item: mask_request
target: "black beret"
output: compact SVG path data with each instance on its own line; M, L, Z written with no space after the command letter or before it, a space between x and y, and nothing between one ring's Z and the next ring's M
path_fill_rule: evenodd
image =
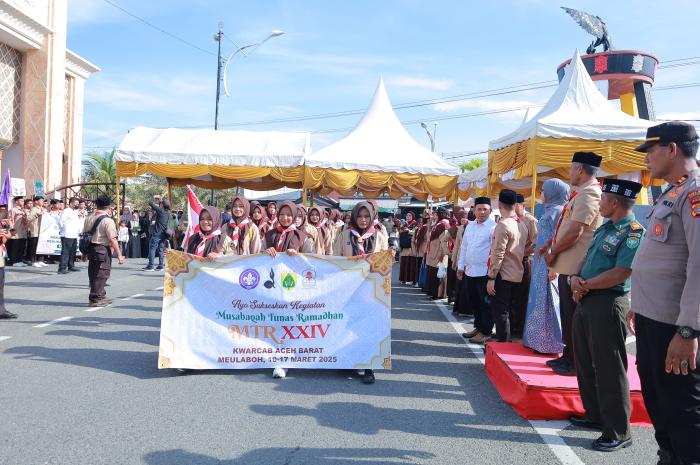
M34 196L33 200L35 201L38 200L42 200L45 198L42 196Z
M517 196L516 192L513 191L508 189L503 189L499 194L499 201L504 204L508 205L512 205L511 206L515 204L517 200Z
M519 203L524 203L525 201L524 196L522 194L518 193L516 195L516 202Z
M20 196L22 195L13 197L14 202L15 201L19 200L23 200L24 198L24 196Z
M572 159L572 163L579 163L584 164L595 167L600 167L601 161L602 161L602 157L593 152L575 152Z
M622 179L604 179L602 189L603 193L609 193L619 195L631 199L636 199L642 188L641 184L636 182Z
M672 142L681 142L696 141L698 137L694 126L688 123L677 121L671 121L652 126L647 129L646 140L643 144L635 148L635 151L646 152L652 146L661 142L667 143Z
M474 206L482 204L491 206L491 202L490 198L486 197L478 197L475 199Z

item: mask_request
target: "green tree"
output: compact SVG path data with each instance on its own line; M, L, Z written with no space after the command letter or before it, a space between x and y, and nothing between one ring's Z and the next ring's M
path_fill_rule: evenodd
M99 153L93 152L86 154L82 162L83 173L85 182L117 183L116 182L115 148L108 152Z
M484 165L484 160L480 158L477 158L460 164L459 167L462 172L469 171L471 171Z

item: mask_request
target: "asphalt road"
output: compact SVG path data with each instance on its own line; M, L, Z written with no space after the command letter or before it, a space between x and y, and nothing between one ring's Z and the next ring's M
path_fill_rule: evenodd
M287 379L274 380L269 371L206 371L185 375L157 368L162 274L141 272L142 260L129 260L124 267L115 265L107 296L116 299L111 306L95 310L87 307L87 277L84 263L81 272L56 276L55 268L9 269L5 293L8 309L21 315L18 320L0 322L0 401L4 411L0 427L0 465L76 465L121 464L180 465L405 464L601 464L653 464L656 450L652 429L633 427L634 446L610 455L592 451L589 444L598 435L560 422L530 422L519 417L500 397L487 378L478 356L455 331L462 326L448 321L445 312L414 289L395 282L393 290L393 371L377 372L377 383L369 386L343 372L291 370Z

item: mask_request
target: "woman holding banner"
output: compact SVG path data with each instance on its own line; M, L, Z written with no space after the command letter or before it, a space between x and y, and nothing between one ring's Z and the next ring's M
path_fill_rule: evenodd
M333 255L338 256L347 257L358 256L381 251L388 250L388 237L375 229L374 224L374 210L371 204L363 201L356 204L351 213L350 227L345 229L337 238L333 248ZM362 382L366 384L371 384L375 382L375 376L373 370L366 369L362 378Z
M304 231L297 226L298 212L299 208L291 201L284 201L280 205L277 211L277 224L275 228L271 228L265 235L266 252L273 258L279 253L285 252L289 255L295 255L299 253L313 253L313 241L308 237ZM273 378L285 378L289 369L277 366L273 371Z
M222 229L222 233L231 240L225 242L223 249L223 255L247 255L256 254L261 251L262 245L259 229L253 222L250 217L250 203L242 195L238 195L233 199L231 212L232 218L229 223L225 224Z

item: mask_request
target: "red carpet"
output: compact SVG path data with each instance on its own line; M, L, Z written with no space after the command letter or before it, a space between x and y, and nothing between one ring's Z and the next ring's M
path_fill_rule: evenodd
M584 411L578 389L577 378L557 375L544 364L554 357L547 355L538 355L523 347L521 343L487 343L486 348L485 366L487 374L499 392L505 402L512 406L515 411L524 418L534 420L544 420L567 419L573 415L583 415ZM639 378L636 368L634 356L628 354L628 376L630 384L632 409L630 421L634 424L651 425L642 397Z

